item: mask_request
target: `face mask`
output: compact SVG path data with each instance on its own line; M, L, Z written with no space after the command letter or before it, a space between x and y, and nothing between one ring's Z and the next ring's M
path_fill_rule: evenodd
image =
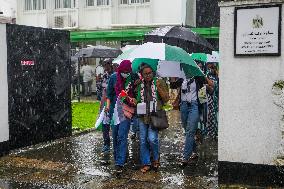
M123 78L127 78L130 74L131 73L121 73L121 75Z

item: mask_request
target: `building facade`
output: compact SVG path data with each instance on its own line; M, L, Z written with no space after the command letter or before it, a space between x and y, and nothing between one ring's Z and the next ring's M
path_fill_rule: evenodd
M142 40L145 33L151 30L155 27L166 25L184 25L196 27L196 6L200 6L196 0L17 0L17 23L23 25L36 26L48 28L58 28L71 30L71 42L100 41L109 46L122 46L125 44L132 44L136 41ZM211 37L218 38L218 28L211 31L211 25L207 31L198 29L197 32Z
M178 25L185 24L186 10L186 1L182 0L122 0L44 0L18 0L18 23L24 25L39 26L49 28L59 28L87 30L110 29L116 27L152 26L163 25ZM194 21L187 21L190 25L194 25Z

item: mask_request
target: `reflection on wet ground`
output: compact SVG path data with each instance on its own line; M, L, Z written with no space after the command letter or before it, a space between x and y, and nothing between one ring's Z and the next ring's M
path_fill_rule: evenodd
M180 124L179 112L171 111L169 114L170 128L160 133L161 147L161 166L158 172L151 171L143 175L139 170L139 147L138 140L133 140L129 139L128 160L126 167L126 171L118 178L114 175L114 164L112 154L106 155L101 155L102 139L102 133L98 132L93 132L56 141L52 143L43 144L15 151L8 156L0 158L0 188L10 189L19 188L27 188L31 189L46 188L57 189L66 188L84 188L88 189L95 188L163 188L218 188L217 157L217 142L209 139L204 140L203 144L199 145L199 158L188 166L183 168L178 165L183 148L184 136Z

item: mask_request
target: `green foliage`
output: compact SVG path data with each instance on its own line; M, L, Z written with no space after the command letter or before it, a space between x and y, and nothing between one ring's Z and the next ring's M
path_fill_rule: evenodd
M96 120L99 114L100 103L98 102L76 102L72 103L72 129L75 130L84 130L94 128L94 126L96 122Z
M283 80L279 80L277 81L273 84L273 88L274 87L278 88L282 90L284 87L284 81Z

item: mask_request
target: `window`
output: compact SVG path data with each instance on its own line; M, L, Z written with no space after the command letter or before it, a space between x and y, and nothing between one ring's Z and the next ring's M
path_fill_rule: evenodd
M111 0L97 0L97 6L102 6L109 5L109 1Z
M39 10L46 9L46 0L25 0L25 5L24 10Z
M133 4L136 3L140 3L140 0L131 0L132 5Z
M105 6L110 5L110 0L95 0L97 1L93 0L86 0L86 4L87 8L89 6L96 6L94 5L99 6Z
M89 6L94 6L95 5L94 0L86 0L86 5Z
M131 4L145 3L149 3L151 1L149 0L129 0ZM124 0L120 0L122 1Z
M128 4L128 0L120 0L120 4Z
M42 9L46 9L46 0L42 0Z
M55 0L55 9L66 8L74 8L76 4L75 0Z
M31 0L25 0L25 10L32 10L32 4Z

